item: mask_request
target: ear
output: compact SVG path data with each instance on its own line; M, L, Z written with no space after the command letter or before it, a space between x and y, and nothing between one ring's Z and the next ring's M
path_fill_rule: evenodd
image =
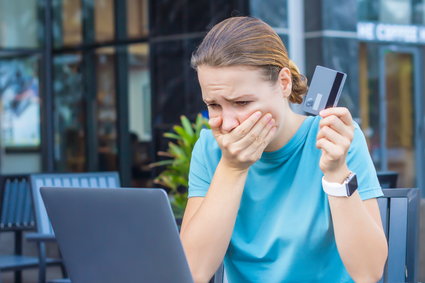
M278 78L278 80L279 84L282 90L282 93L285 98L289 98L290 95L292 91L292 77L291 72L288 67L284 67L284 69L283 67L279 73Z

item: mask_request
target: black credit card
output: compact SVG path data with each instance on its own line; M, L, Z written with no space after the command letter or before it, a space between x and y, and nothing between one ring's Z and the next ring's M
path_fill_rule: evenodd
M337 106L340 97L347 75L344 73L320 66L316 66L307 94L304 99L302 107L303 111L311 115L318 115L320 111L326 108L333 107Z

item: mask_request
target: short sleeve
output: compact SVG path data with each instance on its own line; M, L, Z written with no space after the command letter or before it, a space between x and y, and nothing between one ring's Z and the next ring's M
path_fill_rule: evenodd
M369 153L365 137L359 126L355 123L354 137L349 150L347 158L347 162L349 169L357 175L358 187L359 194L362 200L365 200L378 197L383 196L383 194L376 172L373 162Z
M205 197L211 182L206 165L205 155L206 153L206 145L205 145L207 137L206 134L207 134L206 130L202 129L200 135L200 136L196 143L192 152L189 173L189 180L188 197Z

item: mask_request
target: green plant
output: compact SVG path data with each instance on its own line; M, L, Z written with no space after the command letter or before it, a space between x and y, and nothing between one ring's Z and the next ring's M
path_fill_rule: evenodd
M154 180L154 182L166 188L170 189L169 194L174 214L176 218L181 218L187 203L187 195L189 168L193 148L200 135L201 129L204 128L209 128L208 120L198 113L195 123L191 123L186 116L181 116L181 125L177 125L173 126L173 132L164 133L164 137L174 140L174 142L169 141L167 151L163 152L163 151L158 152L158 156L168 157L169 159L153 163L149 166L153 167L165 166L165 170L160 173Z

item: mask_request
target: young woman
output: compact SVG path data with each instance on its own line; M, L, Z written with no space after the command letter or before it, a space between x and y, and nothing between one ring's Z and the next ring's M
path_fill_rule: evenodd
M376 198L382 194L363 134L347 109L338 107L325 109L316 117L308 117L294 113L289 103L301 103L307 88L306 83L294 64L288 59L287 52L281 40L271 27L258 19L247 17L234 17L217 24L206 36L192 58L192 65L197 71L203 98L208 107L211 130L204 130L193 151L189 179L189 199L182 225L181 238L195 282L208 282L223 260L229 283L262 282L376 282L381 278L387 255L387 246Z

